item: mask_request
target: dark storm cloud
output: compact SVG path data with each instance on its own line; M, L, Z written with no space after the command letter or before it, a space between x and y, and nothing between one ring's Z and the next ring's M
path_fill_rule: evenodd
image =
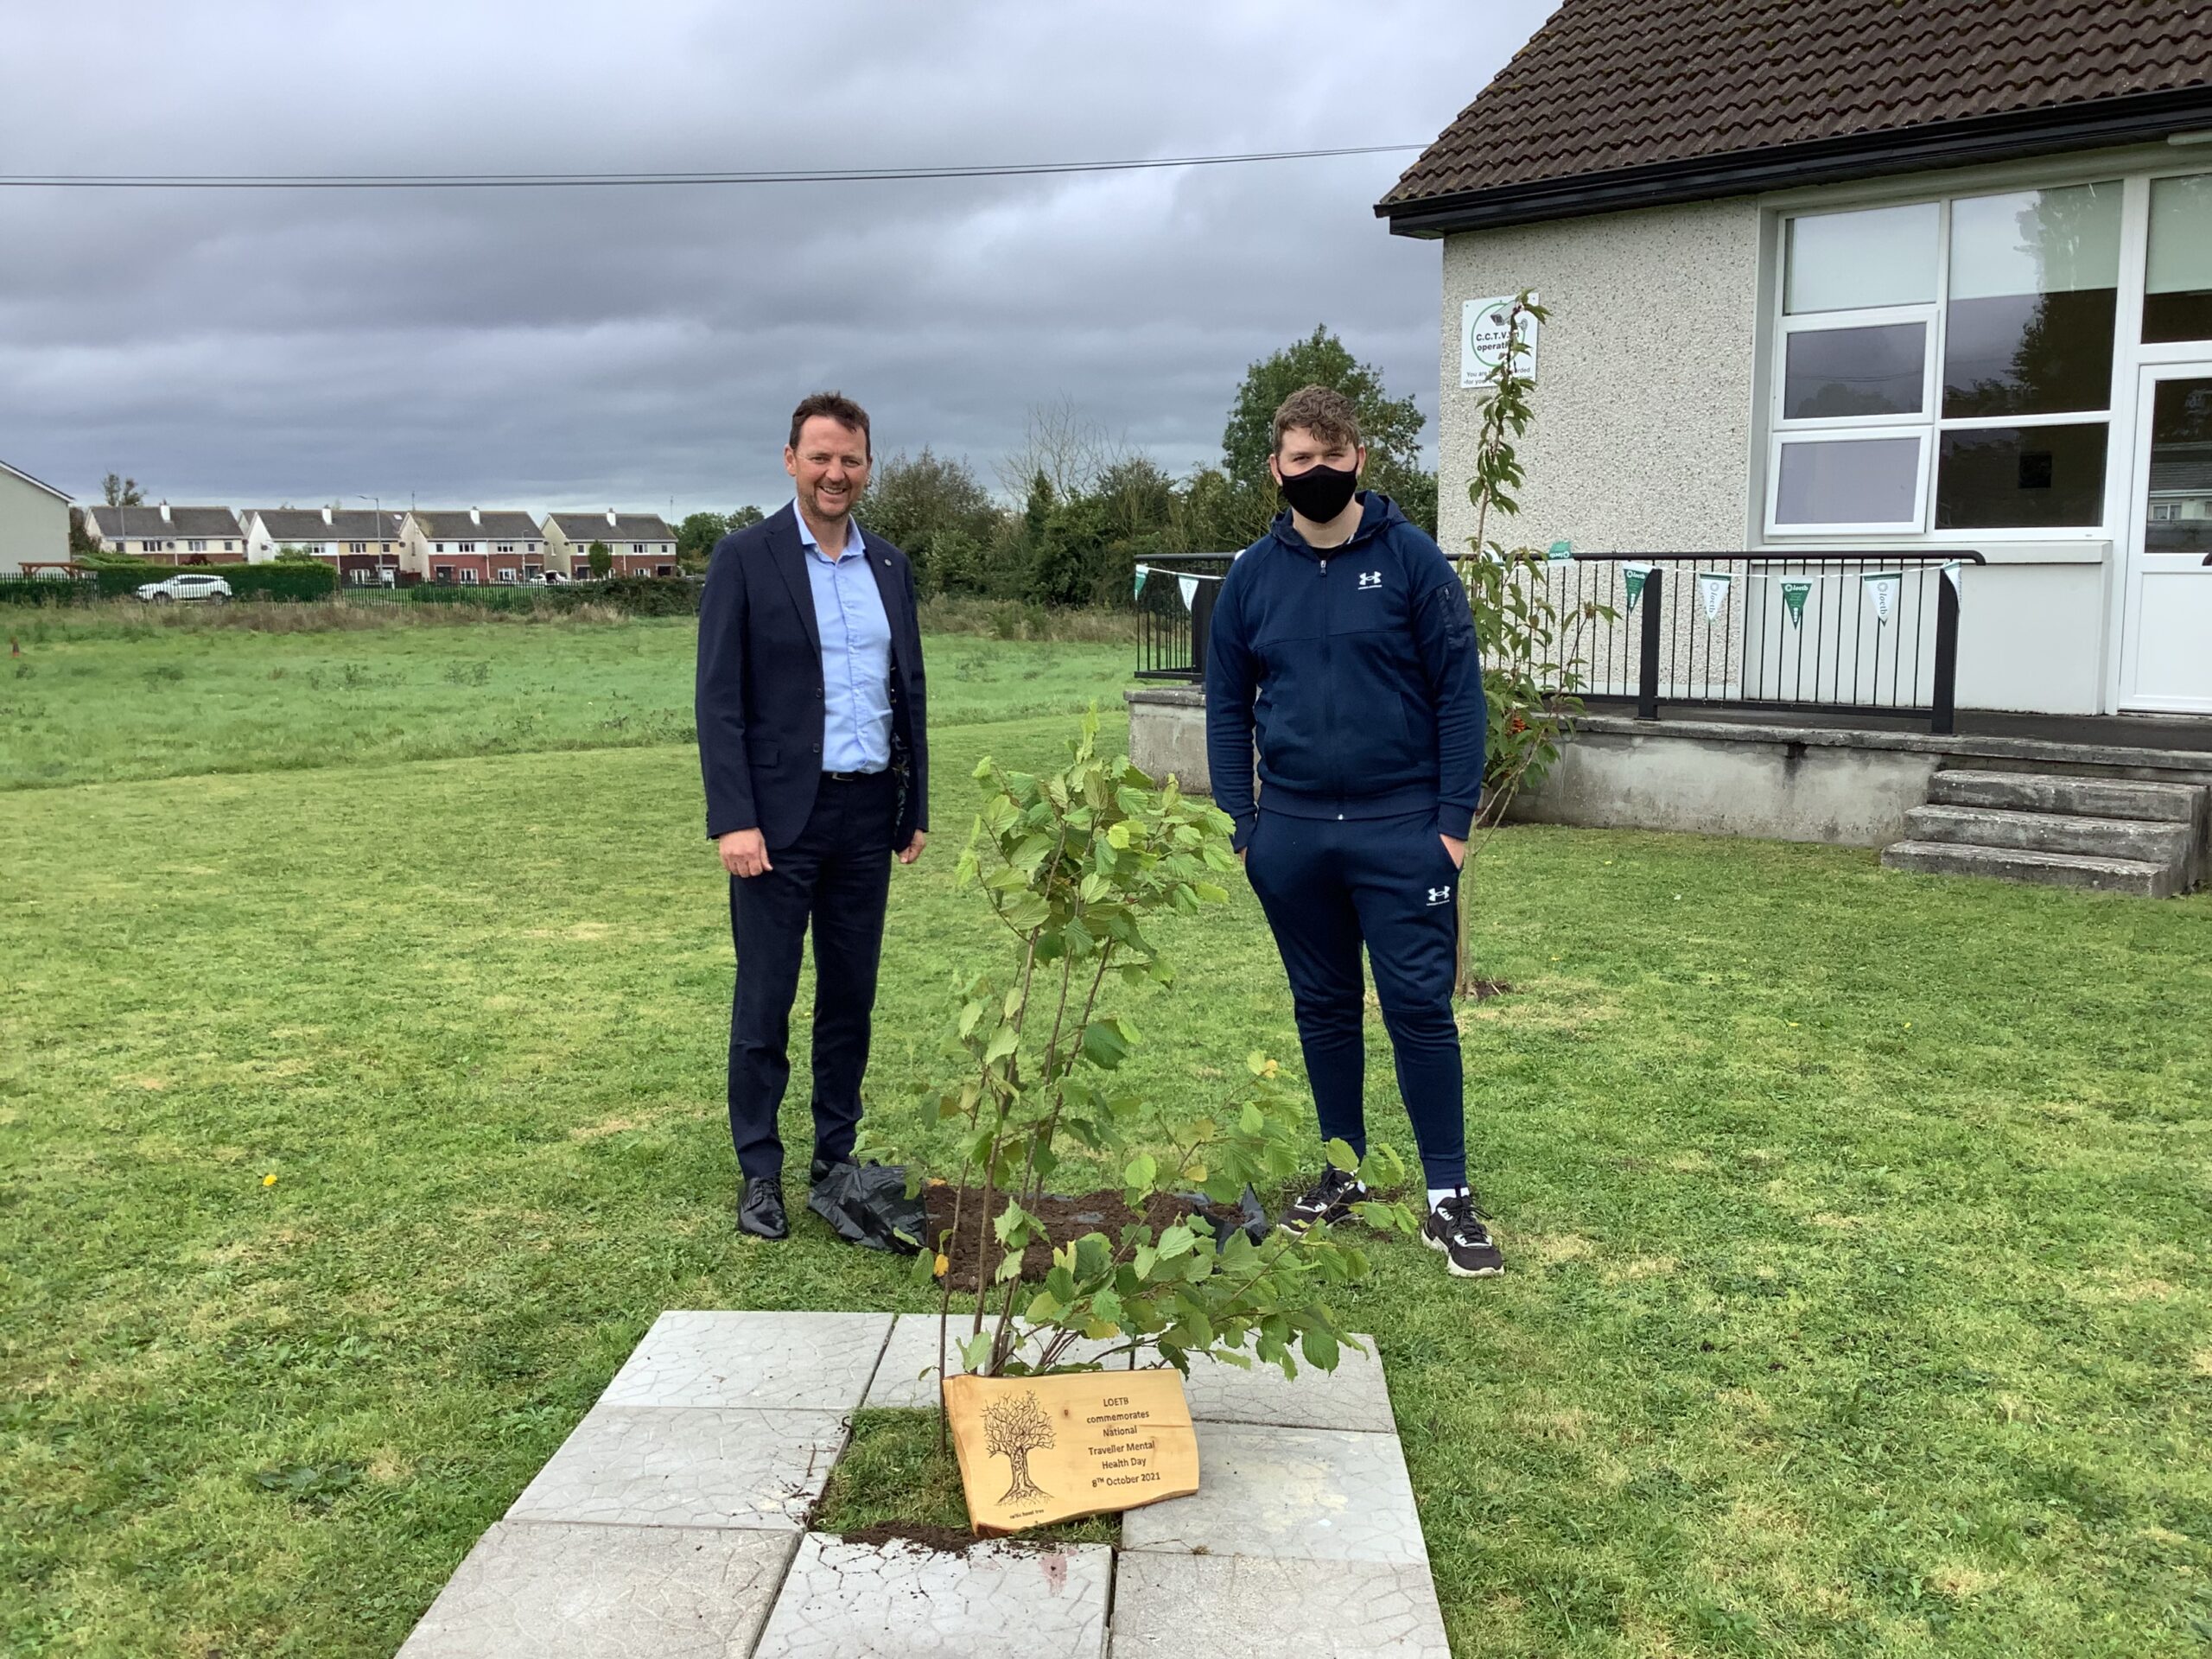
M988 465L1020 442L1028 408L1062 400L1178 472L1215 457L1226 404L1245 364L1325 321L1433 410L1437 248L1389 237L1369 210L1408 156L1127 175L732 188L353 193L0 192L0 456L82 493L116 467L173 499L316 501L357 491L398 502L695 507L779 498L780 424L800 391L836 384L869 404L884 449L932 446ZM1173 155L1427 140L1475 93L1548 9L1541 0L1313 5L779 4L262 6L48 3L11 18L11 51L0 67L0 172L456 172L870 166Z

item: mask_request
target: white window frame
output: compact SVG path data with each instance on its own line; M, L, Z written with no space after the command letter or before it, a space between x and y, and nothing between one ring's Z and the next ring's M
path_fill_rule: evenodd
M1880 427L1835 428L1815 422L1792 423L1789 430L1776 429L1770 437L1764 535L1770 539L1833 537L1838 536L1918 533L1929 516L1933 474L1935 442L1931 428L1923 424L1902 426L1893 422ZM1913 518L1910 521L1778 525L1775 516L1779 505L1782 449L1787 442L1843 442L1892 440L1903 437L1916 438L1920 451L1915 474Z
M2129 284L2141 284L2140 259L2130 259L2127 238L2141 232L2131 223L2143 170L2107 157L2088 172L2065 167L2012 181L1960 181L1936 196L1923 190L1858 201L1777 207L1773 241L1771 361L1768 378L1766 466L1761 515L1762 539L1787 546L1868 535L1923 542L2110 540L2115 448L2123 435L2110 384L2104 407L2048 414L1947 417L1942 413L1942 364L1948 334L1953 205L1956 200L2088 184L2113 185L2121 192L2122 235L2112 346L2114 379L2135 350L2129 331L2139 332L2140 303L2129 303ZM1935 482L1945 434L1956 431L2101 424L2106 428L2105 480L2098 523L2087 525L1935 526ZM1936 206L1934 299L1928 302L1791 315L1785 310L1791 220L1800 218L1930 202ZM1916 321L1926 322L1921 412L1910 415L1784 418L1789 336L1799 333ZM1781 450L1784 442L1898 435L1905 431L1923 435L1914 520L1910 523L1777 524ZM2160 173L2207 170L2200 168L2159 168Z

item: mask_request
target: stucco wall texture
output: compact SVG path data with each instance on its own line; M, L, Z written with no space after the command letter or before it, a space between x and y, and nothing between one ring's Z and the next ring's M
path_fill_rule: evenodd
M1747 546L1751 432L1759 283L1759 211L1750 197L1451 236L1444 241L1440 444L1440 539L1447 552L1463 552L1474 525L1465 492L1484 397L1460 388L1459 324L1463 302L1535 289L1550 315L1541 338L1534 421L1519 449L1527 476L1516 520L1490 533L1509 544L1542 547L1564 537L1587 551L1709 551Z

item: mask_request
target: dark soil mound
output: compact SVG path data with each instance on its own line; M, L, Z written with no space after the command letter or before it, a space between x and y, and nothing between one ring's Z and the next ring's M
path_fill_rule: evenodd
M1050 1244L1032 1243L1026 1250L1020 1277L1026 1281L1041 1281L1050 1270L1052 1249L1092 1232L1103 1233L1110 1242L1118 1243L1122 1229L1141 1219L1157 1233L1177 1222L1199 1217L1221 1237L1249 1219L1237 1205L1198 1203L1180 1195L1154 1194L1141 1218L1126 1205L1118 1189L1103 1189L1080 1195L1047 1194L1024 1207L1041 1221ZM931 1248L953 1222L956 1200L960 1201L961 1230L945 1247L950 1263L947 1275L954 1290L972 1292L978 1287L978 1217L984 1204L981 1189L938 1185L925 1188L928 1231L924 1248ZM989 1249L982 1273L986 1281L995 1275L1004 1253L985 1227L982 1230ZM1004 1194L994 1192L988 1208L994 1216L1004 1209Z

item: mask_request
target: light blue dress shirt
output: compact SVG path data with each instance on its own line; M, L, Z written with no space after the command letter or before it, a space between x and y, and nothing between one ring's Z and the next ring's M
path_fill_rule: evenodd
M794 501L793 514L803 544L821 641L825 703L823 769L830 772L880 772L890 766L893 716L890 699L891 632L880 591L866 556L864 538L858 524L849 520L847 546L835 557L824 553Z

